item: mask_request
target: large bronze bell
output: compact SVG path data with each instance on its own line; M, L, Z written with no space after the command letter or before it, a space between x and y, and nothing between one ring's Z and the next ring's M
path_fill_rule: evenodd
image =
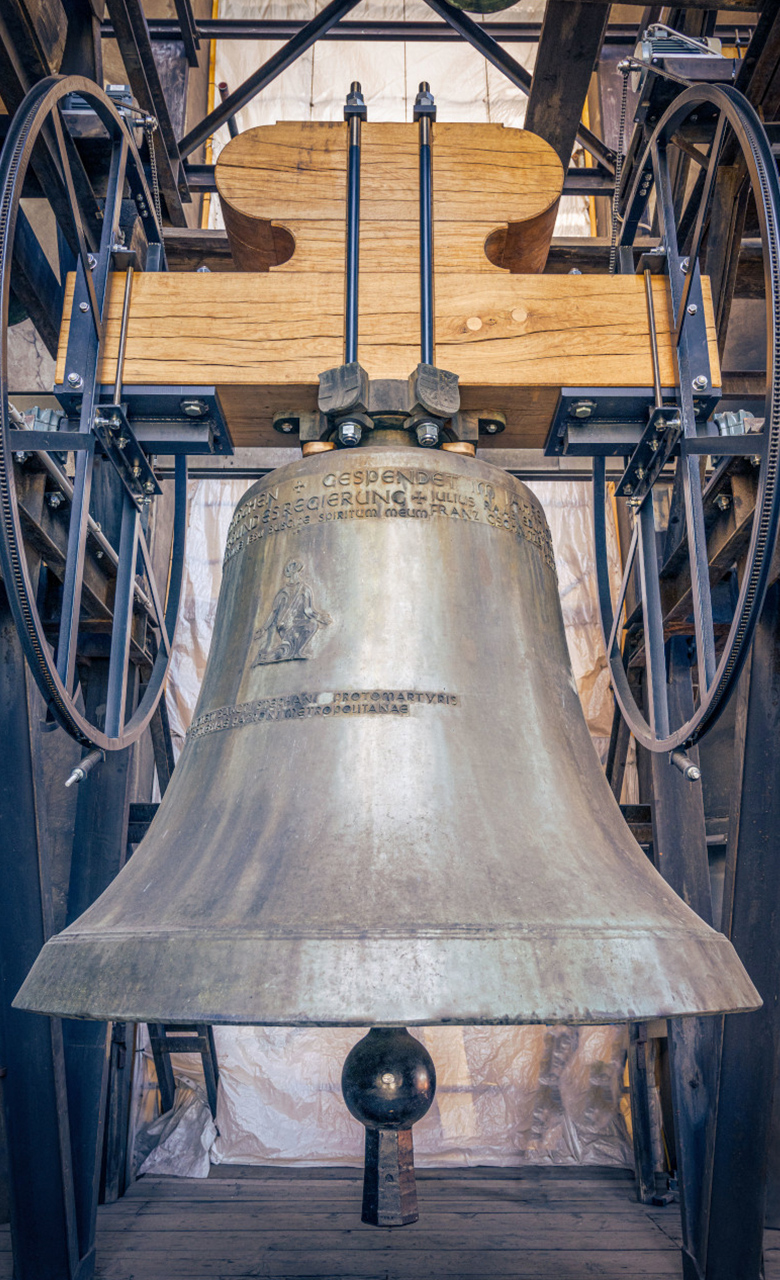
M386 444L307 456L262 479L241 499L230 528L213 642L198 706L175 775L146 838L112 885L76 922L45 945L16 1001L20 1007L71 1017L149 1021L368 1026L449 1023L600 1023L754 1008L760 999L729 942L689 910L658 875L631 836L599 765L580 706L567 652L549 531L539 503L521 483L483 460L409 447L401 433L385 433Z
M452 1023L600 1023L752 1009L761 1001L728 940L697 917L669 888L634 841L606 781L586 726L569 663L549 531L539 503L520 482L480 459L410 447L404 433L375 431L371 446L308 456L259 481L240 502L230 528L213 642L198 707L173 778L147 836L115 881L87 912L44 947L15 1002L19 1007L70 1017L143 1021L382 1027ZM344 1089L351 1111L367 1125L366 1221L400 1224L416 1218L410 1126L429 1104L436 1076L421 1044L372 1031L346 1064Z

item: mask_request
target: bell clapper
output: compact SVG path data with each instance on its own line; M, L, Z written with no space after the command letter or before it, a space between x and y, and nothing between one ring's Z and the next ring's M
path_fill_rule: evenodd
M426 1114L433 1100L436 1083L434 1063L424 1046L404 1028L374 1028L352 1048L345 1062L342 1075L342 1092L348 1109L366 1128L362 1222L379 1226L402 1226L416 1221L419 1217L414 1173L412 1125Z

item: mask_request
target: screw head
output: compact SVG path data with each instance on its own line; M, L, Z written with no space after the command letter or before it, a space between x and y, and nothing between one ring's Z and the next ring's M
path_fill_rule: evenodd
M83 385L83 378L76 372L70 372L67 376L67 382L71 387L78 388Z
M150 480L144 481L144 489L146 493L154 493L155 489L155 484Z
M282 432L288 434L293 432L295 428L293 422L285 420L278 423L278 429Z
M708 385L708 378L703 375L698 375L693 379L692 384L693 389L697 391L701 391L706 389Z
M28 453L23 451L15 452L15 458L18 463L22 463L26 461L28 457Z
M717 494L714 500L715 505L719 510L724 511L728 510L731 504L731 497L727 494L722 492Z
M348 447L352 447L357 446L360 442L362 434L362 427L360 423L351 420L347 420L339 424L338 433L339 440L342 445Z
M51 508L56 509L62 505L63 501L63 495L58 492L52 492L48 494L47 499L48 504Z
M432 421L425 421L418 424L416 428L416 433L418 442L421 447L433 447L438 443L439 435L439 425Z
M593 402L589 401L578 401L572 407L571 412L574 417L581 420L587 419L591 417L595 406Z
M687 306L687 313L692 316L697 314L698 308L696 304L691 304Z
M185 399L180 402L180 410L187 416L195 418L204 416L208 411L208 406L205 401L198 399Z
M85 314L89 312L90 308L89 304L83 301L79 304L79 308L80 312L85 313Z

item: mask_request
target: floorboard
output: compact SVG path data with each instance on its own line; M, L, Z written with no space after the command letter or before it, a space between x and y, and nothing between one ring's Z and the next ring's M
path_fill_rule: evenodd
M147 1177L134 1184L122 1200L99 1211L96 1280L247 1280L261 1276L283 1280L640 1280L681 1280L679 1207L640 1206L635 1200L633 1178L629 1171L590 1169L491 1169L423 1170L417 1174L421 1221L402 1229L374 1229L360 1223L361 1174L353 1169L257 1169L221 1165L205 1180ZM780 1231L770 1231L766 1239L766 1280L780 1280ZM0 1230L0 1280L11 1280L11 1258L7 1229Z

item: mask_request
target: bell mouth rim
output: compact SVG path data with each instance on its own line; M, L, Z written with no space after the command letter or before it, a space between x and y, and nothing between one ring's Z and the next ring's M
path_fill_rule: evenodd
M750 1011L761 1006L761 998L727 938L698 921L698 928L663 937L657 932L585 939L558 931L556 937L406 938L371 938L313 939L223 937L182 931L155 939L143 931L60 935L46 943L15 1000L14 1007L63 1017L95 1020L277 1026L596 1025Z

